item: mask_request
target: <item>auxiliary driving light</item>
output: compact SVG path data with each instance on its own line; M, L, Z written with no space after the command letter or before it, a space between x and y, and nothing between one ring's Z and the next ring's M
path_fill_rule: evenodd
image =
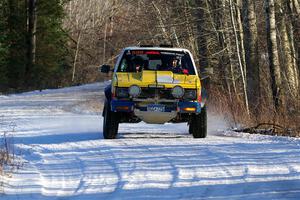
M129 94L131 97L135 97L134 98L139 96L141 92L141 88L140 87L136 85L131 85L133 86L130 86L129 90Z
M172 95L176 98L182 98L184 94L184 89L180 86L175 86L172 90Z

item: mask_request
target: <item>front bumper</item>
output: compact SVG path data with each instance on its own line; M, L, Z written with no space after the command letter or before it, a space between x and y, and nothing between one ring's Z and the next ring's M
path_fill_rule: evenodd
M181 101L177 102L174 102L174 104L170 106L171 105L166 106L165 112L169 112L188 113L200 113L201 111L201 103L199 102L188 102ZM140 106L136 105L139 103L133 101L123 100L112 100L111 103L111 110L114 112L132 112L136 109L138 109L141 111L147 111L147 106ZM153 104L152 102L148 104Z

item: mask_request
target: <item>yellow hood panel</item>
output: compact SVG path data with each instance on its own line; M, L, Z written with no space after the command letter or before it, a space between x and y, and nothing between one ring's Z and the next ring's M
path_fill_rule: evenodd
M136 73L118 72L116 74L115 80L112 82L114 82L114 86L123 87L129 87L132 85L137 85L141 87L147 87L150 85L164 85L164 87L168 88L172 88L176 85L179 85L185 88L196 88L200 86L200 81L198 76L197 75L193 75L175 74L173 72L167 71L150 71L144 70L144 71Z

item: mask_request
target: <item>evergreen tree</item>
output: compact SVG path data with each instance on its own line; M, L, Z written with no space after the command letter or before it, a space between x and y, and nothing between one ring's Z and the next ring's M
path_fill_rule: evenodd
M8 48L6 43L5 43L7 35L6 28L4 10L5 6L5 2L1 0L0 5L0 93L6 86L7 88L7 71L6 66L7 68L7 63Z
M35 87L55 87L59 85L59 81L67 74L68 70L66 59L68 53L66 45L67 38L62 28L62 21L64 14L63 6L60 0L39 0L37 6L37 26L36 39L37 43L36 50L36 62L32 74L33 79Z
M68 53L66 45L67 40L64 32L62 28L62 20L64 16L62 0L35 0L33 1L29 0L25 1L15 0L3 0L0 4L0 90L6 90L10 89L19 90L25 90L37 88L56 87L68 71L66 59ZM34 27L32 30L32 9L34 9ZM30 7L32 2L34 2L34 8Z
M24 1L14 0L5 0L4 3L3 16L5 17L4 21L5 27L4 25L4 30L6 33L5 41L4 42L8 48L7 51L7 57L6 68L8 87L16 89L22 87L24 79L24 75L25 59L26 59L25 54L25 39L26 23L26 19L25 14L26 16Z

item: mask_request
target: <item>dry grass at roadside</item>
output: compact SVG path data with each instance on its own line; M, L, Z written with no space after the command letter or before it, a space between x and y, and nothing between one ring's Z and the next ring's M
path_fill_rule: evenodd
M9 165L12 164L14 157L14 153L12 152L12 148L11 146L6 132L5 132L1 135L0 148L0 173L3 174L3 171L4 167Z
M16 158L15 150L13 144L13 139L14 127L16 126L8 126L11 128L11 132L5 131L0 132L0 194L3 188L4 181L3 181L5 177L10 177L15 170L19 168L21 164ZM4 124L0 123L0 126Z
M237 131L241 132L245 132L261 134L274 135L286 136L295 137L300 137L300 110L298 102L290 102L294 109L286 110L280 113L276 112L272 107L270 103L266 102L260 103L258 111L251 116L247 114L243 101L238 98L230 98L228 94L221 93L221 90L215 89L209 93L210 99L209 97L208 104L211 111L222 115L228 121L232 128L238 128Z
M13 165L14 155L15 154L11 154L11 148L8 137L6 132L4 132L0 137L1 141L0 142L0 192L2 191L3 183L4 183L3 179L6 174L5 174L4 170L9 166Z

